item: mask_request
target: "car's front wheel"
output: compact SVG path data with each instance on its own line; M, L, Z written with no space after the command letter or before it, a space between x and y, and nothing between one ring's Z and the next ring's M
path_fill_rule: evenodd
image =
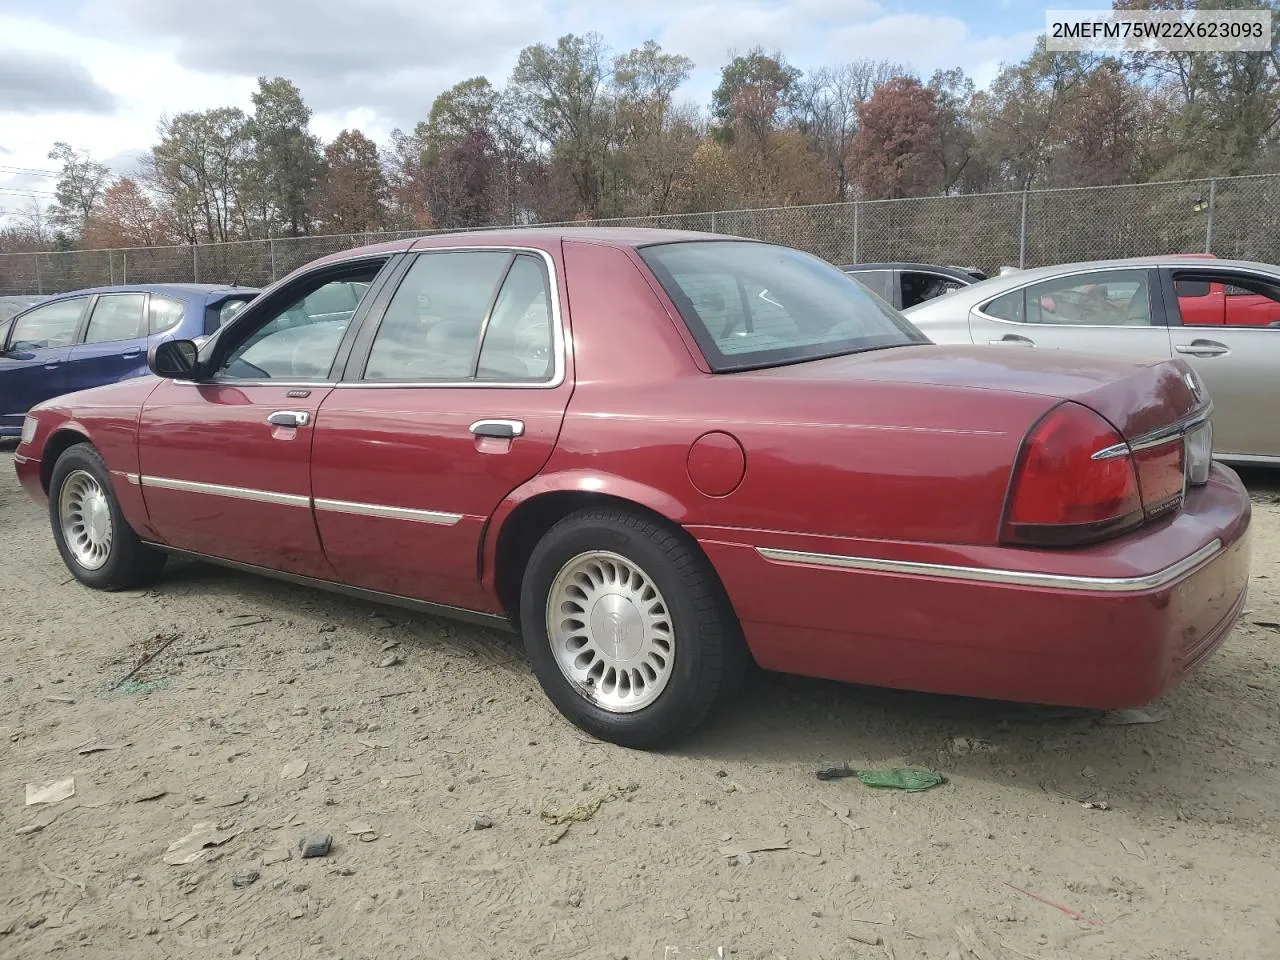
M704 557L676 530L632 511L609 507L584 509L561 520L539 541L528 562L522 586L521 628L534 671L547 696L570 721L601 739L639 749L659 748L680 739L699 725L739 678L745 658L738 627L714 572Z
M136 587L153 580L165 565L166 555L147 546L139 539L124 517L114 493L106 465L99 453L89 443L78 443L68 448L59 456L52 470L49 493L50 518L56 543L66 566L79 581L95 589L114 590Z

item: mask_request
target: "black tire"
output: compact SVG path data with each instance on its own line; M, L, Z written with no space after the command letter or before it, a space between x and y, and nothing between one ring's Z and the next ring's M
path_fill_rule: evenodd
M88 441L68 447L58 458L52 470L49 492L49 514L55 542L66 566L80 582L92 588L111 591L137 587L152 581L160 574L168 555L145 545L126 521L115 494L107 467L98 451ZM78 471L89 474L105 494L111 523L111 542L105 562L95 568L89 568L79 561L67 542L60 516L60 502L64 486L69 477Z
M521 587L521 631L532 667L545 693L566 718L585 731L605 741L636 749L655 749L671 745L691 733L738 684L748 658L738 625L724 591L708 561L682 533L663 523L623 508L602 507L583 509L557 522L535 546L526 568ZM653 702L631 713L613 712L591 701L580 686L569 679L556 661L547 627L547 603L554 583L563 568L581 554L603 550L625 558L651 579L663 597L675 636L673 663L665 686Z

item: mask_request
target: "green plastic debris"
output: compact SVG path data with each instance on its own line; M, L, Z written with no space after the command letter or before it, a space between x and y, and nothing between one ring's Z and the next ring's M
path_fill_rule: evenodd
M857 777L864 785L875 788L894 789L912 792L919 792L944 784L947 780L941 774L928 770L905 768L893 768L882 770L858 770Z

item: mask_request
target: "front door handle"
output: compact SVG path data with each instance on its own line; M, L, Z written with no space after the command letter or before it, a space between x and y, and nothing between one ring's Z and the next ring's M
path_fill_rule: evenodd
M1006 344L1012 344L1028 346L1035 346L1034 341L1029 338L1020 335L1012 334L1007 334L998 339L993 339L988 342L993 345Z
M1230 352L1229 348L1225 345L1215 341L1198 339L1189 344L1175 344L1175 350L1179 353L1204 358L1226 355Z
M43 365L45 370L55 370L61 365L61 361L54 361L52 362L48 362Z
M120 355L122 359L137 359L140 355L140 351L133 351L127 352Z
M486 419L475 421L470 425L469 429L473 436L503 439L512 439L522 436L524 432L524 424L522 420L502 419Z
M277 411L270 414L267 419L268 423L274 426L289 427L298 427L305 426L310 420L310 413L303 411Z

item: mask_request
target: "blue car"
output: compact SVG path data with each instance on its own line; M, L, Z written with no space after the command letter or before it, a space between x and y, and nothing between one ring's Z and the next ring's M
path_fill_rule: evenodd
M169 339L203 340L257 296L256 288L192 284L147 284L94 288L53 296L0 323L0 437L20 437L24 416L31 407L55 396L147 374L147 352L154 343Z

